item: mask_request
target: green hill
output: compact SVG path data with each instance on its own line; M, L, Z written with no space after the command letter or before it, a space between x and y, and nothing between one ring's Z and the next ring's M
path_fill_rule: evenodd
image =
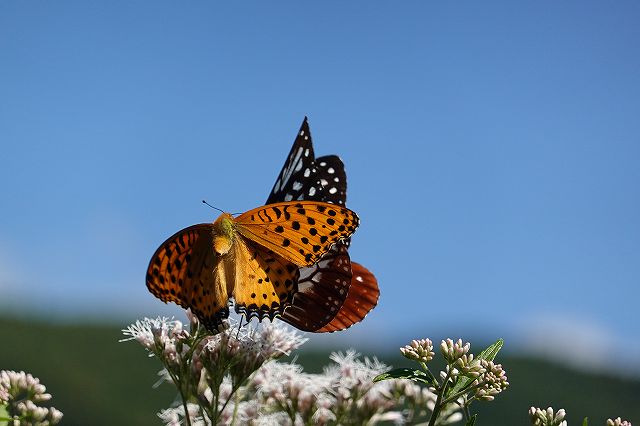
M176 396L169 385L153 388L160 366L157 360L147 357L141 346L135 343L117 343L122 336L118 327L91 325L50 325L22 320L0 319L0 369L24 370L39 378L53 396L51 404L64 412L64 425L149 425L160 424L155 413L171 404ZM565 408L569 414L570 425L578 425L582 416L589 416L591 425L604 425L605 418L621 416L632 421L640 422L640 379L622 379L604 375L579 372L544 361L510 356L498 358L507 371L511 387L491 403L476 403L473 408L480 413L478 425L528 425L527 411L530 406ZM308 371L319 371L328 361L328 349L326 353L302 351L298 353L298 360ZM407 361L395 355L377 356L393 366L410 366Z

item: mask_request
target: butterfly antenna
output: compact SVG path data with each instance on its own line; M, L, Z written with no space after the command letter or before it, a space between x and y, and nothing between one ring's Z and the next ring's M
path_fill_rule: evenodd
M221 212L222 213L224 213L224 211L214 206L213 206L204 200L202 200L202 203L210 207L211 208Z

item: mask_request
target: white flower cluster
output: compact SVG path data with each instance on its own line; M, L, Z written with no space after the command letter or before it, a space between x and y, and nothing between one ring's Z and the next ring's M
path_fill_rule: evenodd
M397 380L373 384L372 379L387 369L385 365L374 359L361 359L353 350L345 354L333 353L331 359L336 363L326 368L322 374L305 374L300 365L272 361L264 363L231 397L233 386L231 379L223 380L220 393L221 409L217 424L226 425L237 424L260 425L321 425L336 424L347 425L376 424L383 422L405 423L414 410L426 410L429 404L433 405L435 397L430 391L415 384ZM184 406L160 412L161 419L169 426L184 424ZM210 420L196 404L188 404L191 425L211 424ZM404 413L398 408L406 405L413 408ZM450 422L458 421L460 417L452 416ZM208 390L207 395L214 394Z
M632 423L626 420L622 420L619 416L615 419L607 419L606 426L632 426Z
M51 395L47 393L45 386L41 384L39 380L31 375L22 371L18 372L3 369L0 373L0 406L4 406L4 408L15 424L26 424L46 426L59 423L63 414L58 410L52 407L49 408L36 405L36 403L44 402L51 399Z
M457 369L459 369L462 374L473 378L477 378L479 376L484 372L481 362L474 358L474 354L464 354L454 362Z
M123 330L123 334L128 337L121 341L135 340L148 350L151 356L158 357L166 369L161 374L165 380L175 384L183 398L182 407L160 413L162 418L170 425L185 415L185 411L189 413L195 408L185 402L193 397L199 402L196 406L198 414L193 421L211 421L215 423L223 423L231 407L234 420L238 422L238 411L233 402L237 397L241 387L254 372L267 362L287 355L306 341L293 329L277 324L265 325L261 327L246 327L235 329L227 328L221 333L210 335L192 319L191 324L193 334L183 329L182 322L172 319L162 317L154 319L146 318L135 323Z
M502 364L495 364L491 361L483 360L480 361L479 380L480 386L475 393L475 397L481 400L492 401L496 395L506 389L509 385L505 371L502 368Z
M306 341L298 332L280 323L267 324L257 327L233 327L211 336L192 322L192 333L186 332L179 321L166 318L144 319L123 330L127 340L136 340L163 363L165 370L162 374L165 379L175 384L183 400L180 406L162 411L159 416L166 425L240 425L281 425L332 424L355 425L388 422L402 423L418 417L419 412L427 412L430 403L432 408L436 395L414 383L397 380L374 383L373 378L387 370L387 366L375 359L362 358L354 351L331 354L332 365L319 374L304 373L300 365L276 362L278 358L288 355ZM460 419L455 416L447 416L453 421Z
M373 379L389 369L386 365L375 359L364 358L360 360L358 355L355 351L351 350L344 353L333 353L330 357L334 364L324 369L324 374L330 382L329 392L333 396L335 405L333 410L336 415L338 424L365 424L375 416L386 412L387 417L396 416L399 420L401 412L391 413L395 403L389 391L389 383L379 384L374 384Z
M466 421L470 420L468 408L472 401L477 400L492 401L498 393L506 389L509 385L506 374L501 365L485 359L477 358L470 352L471 346L460 339L456 341L450 339L442 340L440 346L440 352L446 362L445 368L436 376L430 369L428 364L434 357L433 344L430 339L415 340L399 349L403 356L419 363L421 368L417 370L401 369L380 377L379 380L386 380L393 377L405 377L414 381L428 384L430 392L435 395L434 402L427 404L433 414L429 420L430 424L444 424L451 418L459 419L456 405L464 408ZM495 355L503 343L499 341L492 345L491 350Z
M564 420L566 413L564 409L560 409L554 415L554 411L552 407L549 407L545 410L534 407L529 408L529 415L533 426L567 426L567 422L568 421Z
M181 426L184 424L181 419L185 418L185 413L183 405L178 407L164 410L157 414L166 426ZM203 426L207 425L203 417L201 417L200 406L194 403L188 403L187 408L189 415L191 426Z
M414 340L404 347L400 349L402 355L409 359L424 363L426 363L430 361L434 358L435 354L433 351L433 345L431 339L422 339L418 340Z
M128 337L120 340L121 342L135 340L148 350L151 356L155 355L162 356L162 352L166 349L170 356L175 350L177 341L180 337L184 338L188 337L189 333L185 331L183 332L182 322L164 317L159 317L155 319L145 318L142 320L138 320L133 324L123 330L123 334Z
M469 382L468 387L473 390L473 398L481 400L490 401L494 399L496 395L506 389L509 385L506 374L501 365L484 359L474 359L474 355L470 352L470 343L466 343L459 339L455 342L451 339L441 340L440 348L441 354L447 362L445 370L440 372L440 379L448 382L450 386L455 384L462 376L471 378L474 382ZM414 340L408 345L400 349L401 353L407 358L424 364L433 359L434 353L432 352L433 346L430 338L420 340Z
M302 424L317 424L322 425L336 419L331 409L333 399L327 392L330 385L329 379L324 376L304 373L300 365L272 362L263 366L251 379L249 387L255 390L256 399L259 403L258 413L264 415L270 415L274 420L280 418L279 424L302 422ZM251 419L256 422L258 418ZM268 424L263 421L262 424Z
M566 413L564 409L560 409L554 414L553 408L549 407L545 410L534 407L529 408L529 414L532 426L567 426L567 421L563 419L566 417ZM615 419L607 419L606 426L632 426L631 422L622 419L619 417Z
M456 343L451 338L441 341L440 349L443 356L447 362L451 364L457 361L461 357L466 354L470 349L470 343L463 343L462 339L458 339Z

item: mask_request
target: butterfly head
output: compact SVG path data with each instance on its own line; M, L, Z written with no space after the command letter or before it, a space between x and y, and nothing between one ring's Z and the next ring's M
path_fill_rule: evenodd
M235 232L234 227L234 220L232 215L228 213L222 213L213 224L213 246L216 253L220 255L226 254L231 248Z

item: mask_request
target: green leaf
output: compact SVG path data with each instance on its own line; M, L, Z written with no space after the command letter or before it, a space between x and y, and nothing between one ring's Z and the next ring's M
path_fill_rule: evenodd
M500 338L494 343L481 352L479 356L475 359L479 360L483 359L489 361L493 361L504 344L504 340ZM470 377L461 376L457 382L454 387L447 391L447 396L455 394L461 390L475 379Z
M498 339L497 341L488 347L483 351L482 351L478 357L478 359L484 359L489 361L493 361L504 344L504 339Z
M3 404L0 404L0 426L7 426L9 421L12 420L7 410L7 406Z
M413 381L427 384L431 384L431 383L428 377L424 372L420 370L416 370L408 368L398 368L385 373L379 375L372 380L375 382L391 379L408 379Z
M582 426L588 426L588 417L585 417L583 420Z
M474 414L467 422L465 425L466 426L474 426L477 418L477 414Z

